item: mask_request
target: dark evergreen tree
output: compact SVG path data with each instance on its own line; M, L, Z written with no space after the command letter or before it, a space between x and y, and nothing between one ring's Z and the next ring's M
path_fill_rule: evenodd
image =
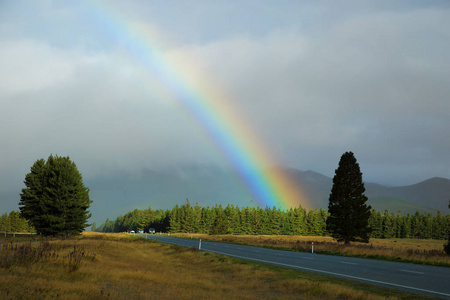
M235 224L235 217L236 211L234 205L232 205L228 204L224 209L224 222L226 229L226 234L235 234L235 229L237 224Z
M211 234L215 235L226 234L227 232L227 225L225 220L226 218L226 214L225 216L224 210L220 210L216 215L211 229Z
M42 219L47 213L42 205L43 199L43 195L46 183L46 177L45 173L46 163L44 159L40 159L35 162L31 168L30 172L25 177L25 182L26 188L22 189L21 198L19 203L21 214L24 218L30 221L30 223L38 229L38 224L42 223ZM39 229L37 232L40 233Z
M91 216L88 210L92 202L89 198L89 189L84 186L81 175L76 166L68 157L62 157L50 155L46 162L43 159L37 160L31 168L31 172L27 174L24 181L26 188L22 189L21 198L19 205L22 216L29 220L38 233L45 235L58 235L79 234L88 226L87 221Z
M251 220L251 216L250 209L247 207L246 207L241 210L241 230L242 234L250 234L252 233Z
M382 224L383 232L382 237L385 238L393 238L395 233L394 222L395 222L395 218L393 214L388 212L388 210L386 209L383 215Z
M339 242L343 241L346 245L353 241L369 242L370 227L368 225L368 221L371 214L371 207L366 204L368 198L364 195L365 189L360 168L352 152L346 152L341 157L338 168L336 169L329 201L328 209L329 215L327 219L327 231Z
M283 235L292 235L292 231L290 221L287 213L283 212L281 215L281 219L280 224L281 224L280 231L281 229L280 234Z
M280 231L281 219L281 213L274 205L272 209L273 210L267 210L267 222L268 220L267 232L271 235L279 235Z
M102 232L113 232L113 227L111 226L113 226L109 219L107 218L105 222L102 227Z
M394 227L396 231L395 232L395 237L397 238L401 238L402 233L404 225L404 219L401 215L399 210L397 213L397 217L396 215L394 224L395 223Z
M181 206L180 213L180 228L181 232L187 233L191 233L193 232L194 224L194 219L193 210L188 199L187 198L185 204Z
M169 230L171 233L180 232L180 209L178 205L178 203L172 210L170 214L169 229Z
M1 216L0 217L0 232L6 232L11 231L11 227L9 217L7 213L5 213Z
M290 217L291 221L291 226L293 235L302 235L306 234L306 223L305 221L306 217L306 213L305 209L300 206L295 208L294 208Z
M438 211L432 222L432 234L433 234L432 238L435 239L446 239L446 238L445 234L448 233L445 231L444 220L441 215L440 211Z
M402 228L400 237L403 238L409 238L411 233L411 218L409 214L407 214L406 218L405 216L403 222L403 226Z
M208 234L209 233L211 228L212 220L211 215L212 217L212 212L208 206L207 208L203 207L201 209L201 217L200 222L199 233L204 233Z
M449 229L447 233L448 235L448 241L446 245L444 246L444 250L449 256L450 254L450 231ZM450 200L449 202L449 205L448 206L450 210Z
M382 224L383 222L382 217L380 212L375 210L371 210L371 216L369 219L369 225L371 228L371 237L376 238L381 238L383 234L383 228Z

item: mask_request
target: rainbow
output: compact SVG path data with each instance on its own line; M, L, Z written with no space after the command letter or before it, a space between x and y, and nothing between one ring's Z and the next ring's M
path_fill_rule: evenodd
M214 82L212 74L202 74L197 64L193 64L194 57L184 57L180 59L166 57L163 46L158 41L158 35L160 31L150 27L131 23L118 11L107 4L94 1L86 4L92 17L108 34L115 35L120 34L123 45L130 54L135 57L150 76L155 76L165 89L162 94L173 99L188 111L190 115L200 122L202 126L220 150L239 174L255 199L261 207L287 209L301 205L306 208L311 208L311 204L308 199L296 184L279 168L268 168L276 165L275 161L258 139L235 109L229 105L229 97Z

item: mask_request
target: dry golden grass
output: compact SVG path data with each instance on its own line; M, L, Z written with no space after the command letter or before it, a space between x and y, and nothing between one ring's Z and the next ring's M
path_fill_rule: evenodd
M311 251L311 243L314 242L314 251L317 253L336 253L347 255L370 257L380 257L392 259L400 259L435 264L447 265L450 266L450 256L444 253L443 248L446 241L436 240L400 239L371 239L369 243L352 243L346 246L342 243L338 243L330 237L306 236L289 236L257 235L253 236L245 235L217 235L195 234L177 234L177 236L186 237L191 237L210 240L237 243L260 246L276 247L308 252Z
M102 234L90 233L74 239L50 241L45 251L49 256L45 259L30 264L20 263L0 267L0 299L300 299L384 299L386 290L365 288L364 285L338 280L327 282L327 277L291 270L279 269L272 267L250 263L241 263L234 259L214 254L201 252L195 249L171 246L132 237L125 234ZM75 252L82 256L78 269L72 271L69 267L69 256ZM13 247L4 247L0 253L0 259L13 254ZM397 292L396 296L407 297L411 295ZM40 243L32 242L29 247L38 247Z

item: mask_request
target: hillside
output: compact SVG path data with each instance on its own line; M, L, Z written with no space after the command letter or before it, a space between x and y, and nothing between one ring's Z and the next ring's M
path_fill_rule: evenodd
M91 179L86 181L86 185L90 188L93 202L91 209L94 221L103 222L107 217L112 218L137 208L141 209L150 206L155 209L170 209L176 205L182 205L188 197L192 205L208 206L233 204L241 207L258 205L239 178L232 172L215 167L207 166L188 166L183 168L179 168L162 171L144 170L138 174L117 174L113 176ZM449 213L447 208L450 192L450 180L443 178L432 178L413 185L400 187L388 187L373 183L366 183L366 193L373 208L383 211L387 209L392 212L402 211L402 214L418 212L434 213L439 210L444 213ZM332 178L323 175L313 171L304 171L293 169L283 169L287 176L291 177L311 200L314 208L328 208L328 199L332 185Z

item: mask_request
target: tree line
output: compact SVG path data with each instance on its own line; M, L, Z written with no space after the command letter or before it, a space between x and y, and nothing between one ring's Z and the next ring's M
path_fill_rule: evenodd
M192 206L188 200L181 206L177 205L171 210L154 210L150 207L143 210L136 209L112 221L108 219L95 230L101 232L122 232L141 229L148 233L148 228L155 228L156 232L185 233L225 234L264 235L299 235L326 236L330 235L326 228L326 221L329 215L325 209L317 209L307 210L300 206L285 211L278 208L245 207L241 208L233 205L208 207L202 207L197 204ZM381 212L372 209L370 212L369 223L371 230L370 237L377 238L398 238L447 239L450 228L450 215L443 215L439 212L435 215L417 212L413 215L405 215L391 213L387 211Z
M21 216L19 211L11 211L9 214L5 213L0 216L0 232L27 232L31 233L35 231L34 227L24 218Z

